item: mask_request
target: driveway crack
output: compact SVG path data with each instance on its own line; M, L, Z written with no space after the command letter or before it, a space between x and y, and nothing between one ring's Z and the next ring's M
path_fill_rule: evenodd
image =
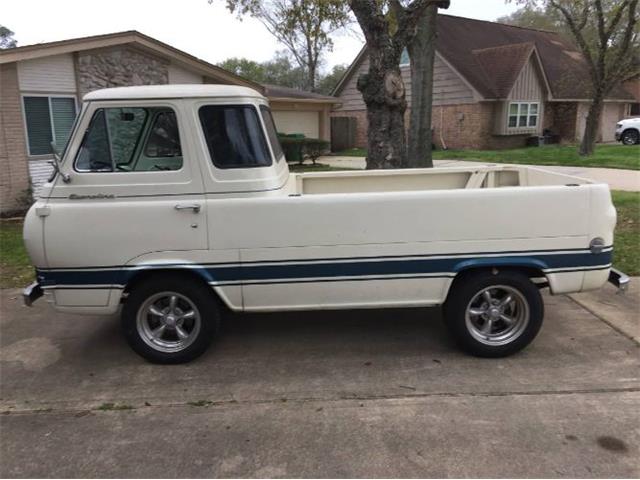
M110 403L110 405L126 405L126 408L104 409L104 405L66 406L56 407L55 402L43 404L40 408L22 408L11 405L0 405L0 415L71 414L98 412L107 413L112 411L119 412L129 412L138 410L162 408L178 408L189 407L195 410L215 407L271 405L284 404L333 403L348 401L364 402L400 400L414 400L436 398L516 397L523 396L556 396L602 394L623 393L640 393L640 387L627 387L625 388L602 388L559 390L509 391L465 392L440 392L375 395L345 394L327 397L307 397L289 398L283 397L263 399L241 400L234 399L226 400L207 400L175 402L163 402L155 403L151 400L137 400L130 404L123 401Z

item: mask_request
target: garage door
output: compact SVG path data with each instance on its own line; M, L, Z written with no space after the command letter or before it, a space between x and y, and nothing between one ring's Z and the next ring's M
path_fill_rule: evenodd
M620 104L616 103L605 103L601 119L601 132L602 142L611 142L615 141L615 124L622 118Z
M295 111L273 111L273 116L278 132L287 134L298 133L303 133L306 137L313 138L319 138L320 133L319 124L319 112L313 111L309 112Z

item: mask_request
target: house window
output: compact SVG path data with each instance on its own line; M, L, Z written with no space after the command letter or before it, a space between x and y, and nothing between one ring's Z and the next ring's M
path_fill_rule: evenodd
M640 103L633 103L629 105L629 116L640 116Z
M539 114L539 103L523 102L515 102L509 104L508 119L508 128L530 128L537 127Z
M399 66L401 67L410 65L410 60L408 52L409 51L405 48L402 52Z
M30 156L41 155L47 155L52 153L50 143L54 141L60 151L64 150L76 116L76 102L74 97L46 96L23 96L25 120L28 142L28 152Z

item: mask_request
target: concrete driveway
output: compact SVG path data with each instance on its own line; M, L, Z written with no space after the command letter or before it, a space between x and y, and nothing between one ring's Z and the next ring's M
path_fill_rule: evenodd
M620 169L583 167L561 166L529 165L529 166L557 172L568 175L579 177L609 184L610 188L615 190L632 191L640 191L640 171ZM327 156L319 158L318 162L336 167L354 169L364 169L366 165L366 161L364 157ZM505 165L503 164L494 164L483 162L479 162L456 160L434 160L434 167L462 167L484 165Z
M131 352L120 337L117 318L79 317L56 314L41 300L32 310L22 306L17 291L1 291L0 477L603 477L637 477L640 473L640 393L638 344L621 330L612 327L568 297L546 297L546 323L534 344L521 354L500 360L477 359L459 353L446 335L437 310L409 310L237 315L227 317L223 336L209 353L190 365L160 366L148 364Z

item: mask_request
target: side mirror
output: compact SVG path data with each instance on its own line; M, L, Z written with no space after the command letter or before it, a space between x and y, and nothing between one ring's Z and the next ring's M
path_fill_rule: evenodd
M51 142L50 144L52 151L54 159L49 162L54 168L54 175L48 180L51 181L55 176L55 174L59 174L61 177L64 183L69 183L71 179L70 175L62 172L61 167L61 160L59 152L57 146L55 142Z

